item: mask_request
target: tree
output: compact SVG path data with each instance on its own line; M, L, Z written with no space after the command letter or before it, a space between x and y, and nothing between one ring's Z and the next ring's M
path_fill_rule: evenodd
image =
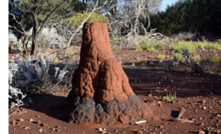
M71 16L73 12L73 8L75 11L75 6L77 7L76 10L80 11L83 10L82 5L79 1L71 0L55 0L51 1L37 0L26 0L14 1L13 0L9 1L9 3L11 10L9 10L10 14L14 14L14 18L21 20L22 21L18 21L22 24L24 30L28 30L33 27L32 36L31 38L32 40L31 55L36 55L37 45L38 42L36 40L38 36L41 32L44 27L48 24L51 19L55 19L54 20ZM13 24L17 29L21 29L22 28L18 28L16 27L19 27L14 24ZM19 9L18 11L16 10L16 11L13 9ZM62 8L64 10L59 10ZM25 16L26 17L21 17L21 16ZM14 28L12 27L11 27L9 28ZM17 7L15 8L12 7Z
M207 34L213 35L217 35L221 34L221 25L220 27L221 19L221 1L219 0L181 0L171 6L169 6L165 12L161 12L152 16L152 27L157 28L159 32L161 32L168 35L177 33L182 32L191 32L195 33L195 32L206 35Z

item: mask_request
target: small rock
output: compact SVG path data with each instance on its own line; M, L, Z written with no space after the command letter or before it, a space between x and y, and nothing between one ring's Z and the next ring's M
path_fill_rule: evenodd
M20 118L19 121L22 122L25 120L22 118Z
M198 134L205 134L205 132L201 130L200 131L199 129Z
M59 126L55 126L55 128L62 128Z
M40 123L40 125L41 127L46 126L42 123Z
M204 126L205 124L203 122L199 125Z
M30 122L33 122L34 120L32 118L27 120Z
M207 109L204 105L203 108L205 111Z
M40 116L38 115L34 116L37 118L40 118Z
M40 128L36 131L40 132L43 132L43 129Z
M98 128L98 131L101 132L104 130L102 128Z
M29 126L25 126L24 129L26 130L31 128Z
M54 131L57 129L55 128L51 128L48 130Z
M15 125L16 123L16 121L14 120L9 122L11 123L9 124Z

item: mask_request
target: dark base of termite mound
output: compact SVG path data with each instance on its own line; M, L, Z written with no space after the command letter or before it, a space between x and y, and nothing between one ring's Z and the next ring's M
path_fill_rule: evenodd
M142 102L140 100L137 96L133 95L134 96L130 95L127 100L123 101L119 101L115 98L114 100L104 104L98 103L95 102L93 98L76 98L72 99L72 103L69 107L69 114L70 122L79 123L92 123L105 124L110 125L115 123L116 122L120 122L124 124L135 121L147 118L149 114L146 105Z

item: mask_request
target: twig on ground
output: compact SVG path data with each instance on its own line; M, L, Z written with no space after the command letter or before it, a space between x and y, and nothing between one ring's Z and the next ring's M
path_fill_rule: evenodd
M181 119L181 118L184 113L185 109L182 107L181 106L179 114L177 118L171 118L170 120L174 122L187 123L192 123L195 121L185 119Z

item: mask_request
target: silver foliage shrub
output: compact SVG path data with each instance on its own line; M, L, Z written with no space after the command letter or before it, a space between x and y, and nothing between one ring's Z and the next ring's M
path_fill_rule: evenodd
M59 35L56 29L52 27L51 28L49 27L45 27L38 36L37 41L40 48L54 48L56 47L63 48L65 47L67 43L67 39L66 38L61 36L62 35Z
M25 37L21 37L21 39L19 39L12 33L14 32L9 31L8 38L9 36L9 41L11 42L13 46L12 46L14 50L21 52L23 51L22 42L24 38ZM31 36L31 30L27 31L29 32L25 32L27 33L27 38L30 40L26 40L27 46L29 49L31 47L31 43L32 43L30 39L29 39Z
M64 85L70 85L71 81L71 78L73 73L77 67L78 63L74 62L76 63L66 65L63 69L60 68L50 64L50 61L45 55L41 54L37 56L39 57L35 60L30 56L24 59L23 59L19 56L13 57L9 64L9 71L8 75L9 85L9 103L10 107L20 106L27 105L32 102L31 97L30 99L30 94L37 92L40 92L46 90L50 90L50 88L46 88L54 84L57 85L61 84Z

